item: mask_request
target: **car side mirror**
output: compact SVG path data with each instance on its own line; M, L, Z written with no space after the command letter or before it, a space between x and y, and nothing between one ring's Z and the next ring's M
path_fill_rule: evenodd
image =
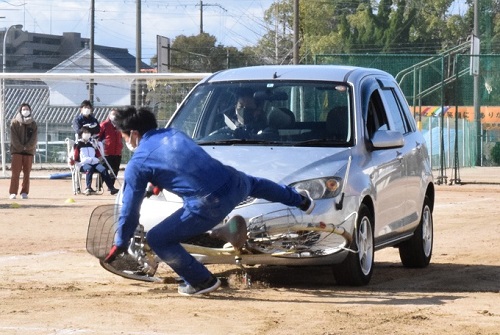
M377 130L374 134L371 140L373 150L384 149L394 148L398 148L403 147L404 143L404 138L402 134L398 131L384 130Z

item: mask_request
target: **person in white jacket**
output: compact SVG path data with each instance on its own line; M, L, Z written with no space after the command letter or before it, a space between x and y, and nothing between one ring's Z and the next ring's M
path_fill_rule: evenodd
M90 195L95 192L91 186L93 174L97 171L102 177L109 190L112 195L116 194L119 190L114 187L112 180L105 166L101 163L102 157L100 152L94 145L91 140L91 130L86 126L81 127L81 133L80 138L75 145L74 152L74 160L80 167L81 171L86 174L86 187L85 194Z

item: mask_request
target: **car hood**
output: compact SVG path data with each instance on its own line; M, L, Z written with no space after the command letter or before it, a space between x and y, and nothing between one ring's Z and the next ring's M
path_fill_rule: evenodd
M202 147L213 157L225 164L251 175L266 178L279 183L288 184L297 181L320 177L333 176L346 164L351 151L350 148L326 148L265 146L218 146L208 145Z

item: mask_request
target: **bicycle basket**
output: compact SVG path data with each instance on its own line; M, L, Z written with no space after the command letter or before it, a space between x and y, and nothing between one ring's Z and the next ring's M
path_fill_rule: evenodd
M86 244L86 248L89 253L102 261L109 252L113 244L116 230L116 223L117 223L120 211L120 205L104 205L96 207L91 214L88 227Z

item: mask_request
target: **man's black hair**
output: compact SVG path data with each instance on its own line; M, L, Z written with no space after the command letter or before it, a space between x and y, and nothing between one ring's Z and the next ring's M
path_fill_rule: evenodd
M88 107L92 108L92 102L91 104L90 100L83 100L81 104L80 103L80 108L82 108L86 106L90 106Z
M155 116L149 109L142 107L137 110L137 109L131 106L123 109L118 109L115 114L115 122L116 126L120 131L125 132L129 132L132 130L138 131L141 136L145 133L150 130L157 129L158 126L157 121Z

